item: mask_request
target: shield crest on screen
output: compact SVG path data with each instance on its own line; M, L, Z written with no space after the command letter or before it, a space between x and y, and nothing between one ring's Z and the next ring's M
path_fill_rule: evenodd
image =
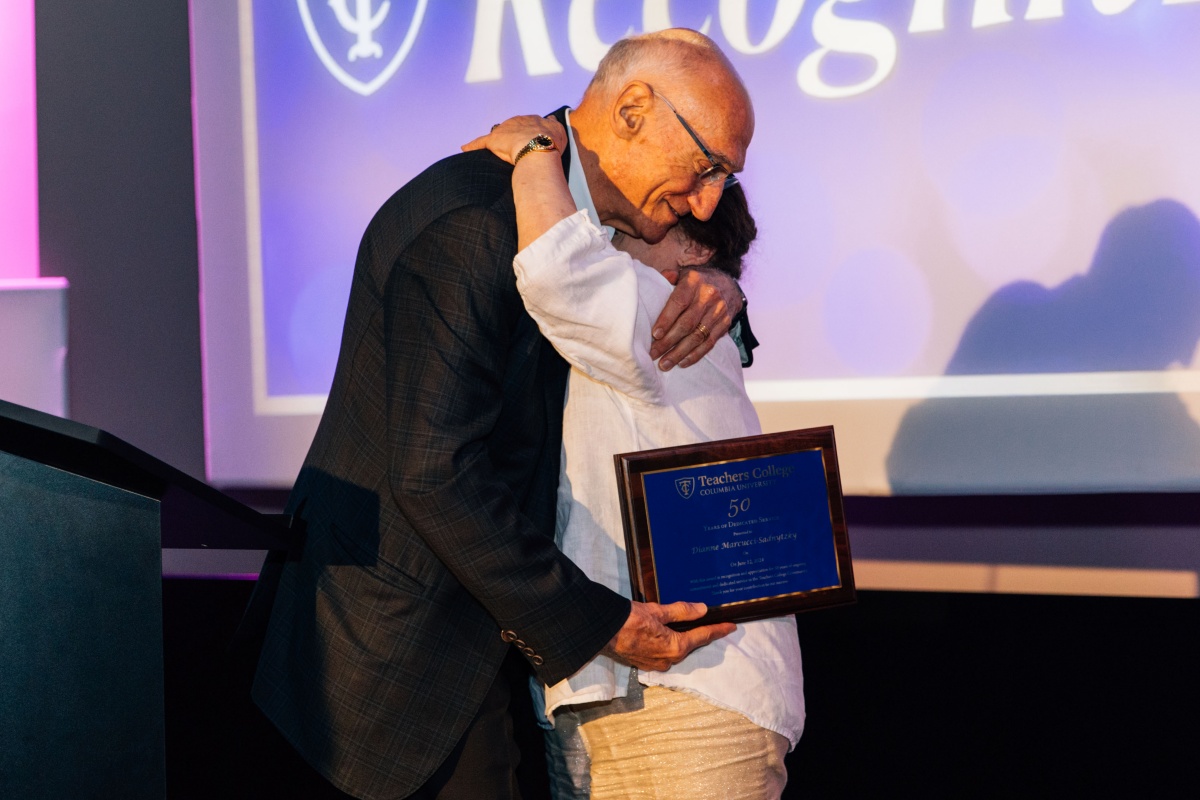
M411 50L421 25L428 0L296 0L305 31L316 54L329 73L346 88L364 96L372 94L393 77Z

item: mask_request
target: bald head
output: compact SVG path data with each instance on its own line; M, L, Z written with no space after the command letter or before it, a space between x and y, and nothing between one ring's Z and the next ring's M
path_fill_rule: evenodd
M602 60L585 93L585 103L590 95L604 95L619 91L628 80L654 78L678 85L699 72L725 83L749 105L749 98L734 67L713 41L703 34L689 29L675 28L624 38L613 45Z
M570 120L580 141L582 160L601 219L626 233L656 242L684 215L691 214L705 220L715 207L721 192L720 182L706 184L697 178L716 163L727 173L741 170L754 128L754 115L749 95L731 63L710 38L689 29L670 29L620 40L606 54Z

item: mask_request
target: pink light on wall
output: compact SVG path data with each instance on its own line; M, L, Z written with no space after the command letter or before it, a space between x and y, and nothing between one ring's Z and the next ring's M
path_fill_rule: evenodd
M0 279L30 279L39 276L36 117L34 37L34 0L4 0L0 5Z

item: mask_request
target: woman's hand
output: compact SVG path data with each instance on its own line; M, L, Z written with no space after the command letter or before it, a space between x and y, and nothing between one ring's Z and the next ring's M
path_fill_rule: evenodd
M561 152L568 144L566 129L554 118L527 115L515 117L494 126L489 134L478 137L461 148L466 151L486 149L510 164L515 163L518 154L535 136L544 135L553 140L557 151L548 156L545 152L534 152L523 158L511 175L518 233L518 248L523 249L558 222L577 211L563 169Z
M532 115L524 115L511 118L493 127L490 133L476 138L461 147L463 151L487 149L500 158L510 163L514 163L517 153L537 135L548 135L554 142L557 150L561 152L568 141L565 129L555 118Z

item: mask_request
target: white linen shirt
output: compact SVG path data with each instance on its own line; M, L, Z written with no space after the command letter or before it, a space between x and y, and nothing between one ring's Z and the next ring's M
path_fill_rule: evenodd
M579 212L561 221L517 255L514 262L518 288L526 307L546 337L571 365L564 416L563 455L558 497L556 538L563 552L593 579L631 597L613 454L756 434L761 431L755 410L745 393L739 351L732 340L724 336L704 359L689 368L661 372L649 355L652 325L673 288L659 273L615 249L589 216L590 196L572 166L569 176ZM753 723L787 737L794 748L802 732L805 717L801 659L794 617L784 617L739 624L734 634L698 649L666 672L638 671L640 683L691 692L716 705L743 714ZM558 706L608 700L626 695L631 668L599 654L570 678L544 689L545 713L550 722Z

